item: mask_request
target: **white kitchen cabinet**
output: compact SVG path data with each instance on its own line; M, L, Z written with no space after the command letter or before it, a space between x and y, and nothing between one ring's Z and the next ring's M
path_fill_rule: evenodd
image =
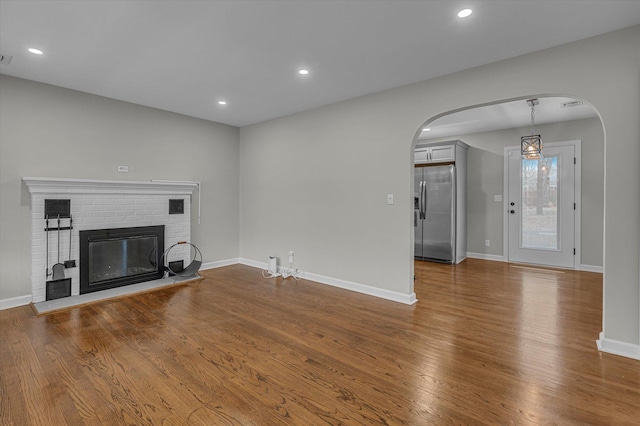
M416 164L421 163L427 163L429 158L430 150L427 148L419 148L421 149L416 148L415 153L415 162Z
M444 145L439 144L434 146L418 145L415 150L415 164L455 162L456 146L456 142L449 142L448 144Z

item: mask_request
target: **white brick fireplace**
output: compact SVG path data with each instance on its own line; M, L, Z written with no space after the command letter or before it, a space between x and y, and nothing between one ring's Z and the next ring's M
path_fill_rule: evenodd
M70 209L73 222L73 229L60 231L60 262L69 260L69 243L71 243L71 259L76 260L77 267L65 269L66 278L71 278L71 296L79 295L79 231L89 230L165 225L165 248L181 241L191 241L191 194L198 184L186 183L87 180L52 178L42 178L26 177L23 179L31 195L32 248L31 252L32 268L31 280L33 304L46 300L46 290L47 272L58 259L58 231L49 231L49 248L45 247L47 242L46 223L44 211L45 199L62 200L70 200ZM184 214L169 214L169 199L184 199ZM49 219L49 228L58 228L57 219ZM69 227L69 219L61 219L61 227ZM49 253L49 265L46 265L47 249Z

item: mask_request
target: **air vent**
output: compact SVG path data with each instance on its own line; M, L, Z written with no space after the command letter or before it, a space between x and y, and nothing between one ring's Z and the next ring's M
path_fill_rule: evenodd
M11 62L12 58L12 56L4 55L5 54L0 54L0 64L7 65Z
M583 101L575 100L572 101L570 101L561 103L561 108L568 108L580 106L585 104Z

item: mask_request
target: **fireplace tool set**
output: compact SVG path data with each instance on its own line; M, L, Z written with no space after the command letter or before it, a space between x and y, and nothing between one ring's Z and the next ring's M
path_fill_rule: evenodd
M69 220L69 227L61 227L61 216L57 215L57 227L53 228L49 228L49 216L46 214L46 226L45 230L46 234L46 278L52 278L46 281L46 300L51 300L71 295L71 278L65 278L65 268L76 267L75 260L71 260L71 244L72 238L71 234L73 228L71 215L68 216ZM49 232L57 231L57 262L51 268L51 273L49 270ZM69 260L60 263L60 254L61 230L69 230Z

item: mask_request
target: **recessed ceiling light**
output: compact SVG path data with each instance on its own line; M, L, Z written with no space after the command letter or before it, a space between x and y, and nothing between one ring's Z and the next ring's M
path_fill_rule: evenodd
M300 75L307 75L309 74L309 70L307 69L302 69L298 70L298 72Z
M44 52L40 50L35 48L29 48L28 51L33 54L40 55L44 54L42 53Z
M227 105L227 101L221 100L217 102L219 103L217 104L222 105Z
M458 12L457 16L461 18L465 18L471 15L473 11L471 10L473 9L465 8L467 9L463 9Z

